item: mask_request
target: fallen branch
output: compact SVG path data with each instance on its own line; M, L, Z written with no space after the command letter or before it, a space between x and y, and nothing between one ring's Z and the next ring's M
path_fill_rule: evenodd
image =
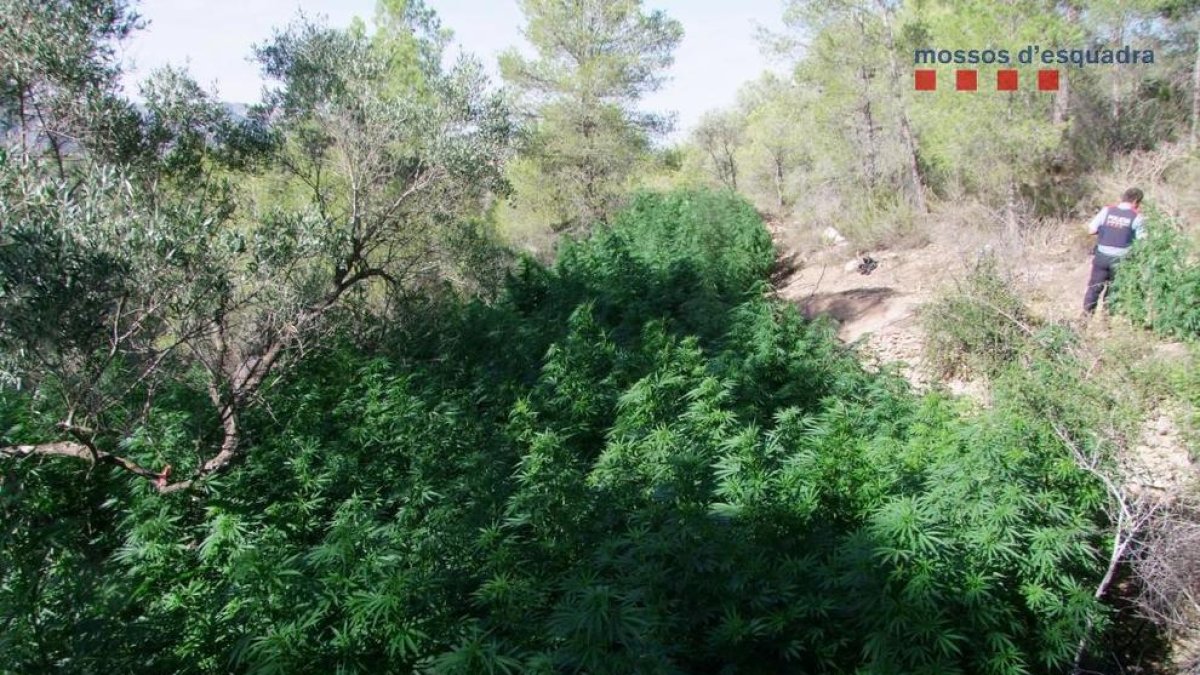
M46 444L12 446L0 448L0 456L19 459L34 456L50 456L69 457L95 463L116 465L130 472L148 479L157 479L160 474L145 468L126 458L106 452L95 450L82 443L74 442L55 442Z
M1101 469L1098 456L1088 456L1055 419L1050 419L1050 423L1058 437L1070 451L1077 466L1094 476L1102 483L1116 507L1115 524L1112 534L1112 548L1107 568L1093 595L1096 601L1103 599L1114 580L1118 567L1126 558L1131 545L1158 511L1159 503L1149 501L1143 496L1131 497L1130 492ZM1081 664L1094 623L1090 616L1076 650L1072 666L1072 673L1081 673Z
M67 457L86 461L92 464L106 464L116 466L150 481L157 491L164 494L186 490L195 485L196 479L191 479L168 483L172 468L169 464L157 472L146 468L127 458L107 452L97 450L82 443L72 442L53 442L43 444L0 447L0 458L23 459L36 456L49 457Z

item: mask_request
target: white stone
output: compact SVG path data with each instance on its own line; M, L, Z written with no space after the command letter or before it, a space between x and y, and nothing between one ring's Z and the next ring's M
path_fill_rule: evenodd
M832 226L829 226L824 229L821 235L822 240L827 244L840 245L847 243L846 238Z

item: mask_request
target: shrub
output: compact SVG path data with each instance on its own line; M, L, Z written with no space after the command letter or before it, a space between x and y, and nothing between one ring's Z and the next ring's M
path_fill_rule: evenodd
M1143 614L1167 630L1175 639L1179 672L1196 672L1200 667L1200 636L1196 633L1200 622L1200 605L1196 602L1200 593L1200 495L1193 484L1190 492L1182 492L1156 520L1144 540L1133 563L1134 569L1140 581L1136 603Z
M924 348L924 363L936 374L944 378L975 375L993 377L1015 360L1036 323L1013 287L1013 281L1002 273L994 256L988 255L978 260L965 279L922 308L920 316L926 337Z
M1130 320L1163 336L1191 340L1200 339L1200 248L1183 234L1179 225L1151 210L1146 236L1136 241L1127 259L1119 265L1112 291L1112 303L1115 311L1128 316Z

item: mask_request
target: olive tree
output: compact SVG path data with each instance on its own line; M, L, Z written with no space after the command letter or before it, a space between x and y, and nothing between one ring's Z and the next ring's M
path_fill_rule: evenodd
M0 137L10 153L34 160L65 181L72 161L85 149L111 158L128 151L130 144L136 144L133 105L117 96L116 78L120 71L116 45L141 26L141 20L127 0L72 0L68 2L33 2L29 0L0 0Z
M41 442L0 443L0 456L11 459L54 456L116 466L144 478L162 493L191 489L243 458L244 416L259 404L261 388L322 336L332 316L356 297L369 310L387 298L445 277L461 250L461 231L503 186L501 172L510 134L508 114L474 62L464 61L445 71L437 58L411 59L399 77L393 48L442 44L419 23L393 13L383 30L409 30L408 40L383 40L360 29L336 30L301 20L256 49L265 74L275 83L249 132L177 72L155 80L140 127L141 164L106 165L98 156L83 155L74 171L41 172L26 158L10 154L0 164L0 220L6 224L0 255L0 357L8 387L23 388ZM164 395L178 401L192 395L205 403L188 409L187 438L154 433L153 417Z

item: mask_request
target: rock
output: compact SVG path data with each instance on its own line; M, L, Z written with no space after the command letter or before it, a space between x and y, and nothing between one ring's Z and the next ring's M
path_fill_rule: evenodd
M834 228L831 226L826 228L822 231L821 238L824 243L838 246L846 244L847 242L846 238Z

